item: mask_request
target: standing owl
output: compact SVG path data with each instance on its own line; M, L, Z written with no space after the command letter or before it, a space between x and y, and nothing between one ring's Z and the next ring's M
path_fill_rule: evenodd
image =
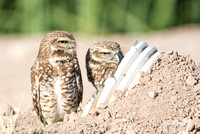
M87 75L88 79L93 85L97 90L99 90L104 87L104 83L106 79L113 76L117 69L119 64L123 58L123 55L120 49L120 45L118 43L110 41L101 41L103 42L98 42L91 46L88 50L86 56L86 63Z
M82 83L81 73L76 53L76 43L74 38L72 34L64 31L56 31L48 34L44 37L40 45L38 56L31 69L32 96L34 108L40 119L44 124L52 124L58 121L68 121L70 112L76 112L80 102L82 101L83 88Z

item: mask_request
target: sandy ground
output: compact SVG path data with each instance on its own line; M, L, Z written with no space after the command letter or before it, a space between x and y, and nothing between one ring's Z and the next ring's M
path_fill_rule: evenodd
M32 106L32 101L30 91L30 69L37 55L40 42L44 35L30 36L21 36L11 35L7 36L3 35L0 38L0 71L1 69L0 78L0 101L8 104L17 109L21 105L22 110L28 107ZM176 51L183 55L190 55L194 61L199 62L200 42L200 27L194 26L188 27L182 27L160 32L152 32L145 34L120 35L98 36L86 36L81 34L75 33L74 36L77 41L78 47L77 51L82 73L84 89L84 91L82 107L84 107L91 95L95 90L91 83L87 81L85 65L85 55L87 50L89 46L98 41L106 40L110 40L118 42L121 46L122 50L125 54L133 43L137 40L140 41L142 40L148 42L148 44L157 47L158 50L166 52L171 50Z
M163 55L160 55L157 60L153 63L150 69L145 73L140 73L141 75L140 82L132 89L128 91L128 97L121 91L114 93L116 100L108 105L101 105L100 107L93 110L86 116L80 119L80 114L74 114L70 117L70 121L65 123L61 122L49 126L45 126L44 133L67 133L75 133L86 134L84 133L102 134L106 133L111 134L139 134L144 133L155 134L159 133L166 134L170 134L174 133L179 134L200 134L200 82L199 84L200 76L200 64L196 64L190 57L181 55L176 52L170 52ZM25 128L31 128L29 125ZM22 119L23 115L18 118ZM26 120L31 120L27 118Z

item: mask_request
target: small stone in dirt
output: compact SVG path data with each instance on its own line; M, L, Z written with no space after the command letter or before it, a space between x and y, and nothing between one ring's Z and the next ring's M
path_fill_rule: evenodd
M165 53L168 55L171 55L175 52L173 51L169 51Z
M89 114L93 116L98 116L100 113L96 110L92 109Z
M0 115L3 116L9 116L14 114L14 112L13 108L9 105L5 103L0 103Z
M152 79L152 77L151 76L147 76L146 79L147 81L151 81Z
M98 108L101 109L107 109L108 107L109 106L101 103Z
M108 131L111 127L111 125L109 124L105 126L106 130Z
M193 74L189 74L187 80L186 79L186 84L192 86L196 85L198 82L192 75Z
M80 134L84 134L84 130L82 129L80 132Z
M145 72L141 71L143 72L138 73L141 75L139 76L143 78L145 74Z
M104 105L103 109L107 109L108 107L108 105Z
M117 119L122 117L122 115L118 113L118 114L115 115L116 120Z
M162 93L162 89L160 89L156 92L161 93Z
M187 127L187 131L190 132L192 132L195 128L195 124L193 123L189 123Z
M157 93L162 93L162 87L161 86L156 89L158 89Z
M128 120L127 119L123 119L123 121L125 124Z
M148 94L149 97L153 99L157 96L157 93L154 91L149 91Z

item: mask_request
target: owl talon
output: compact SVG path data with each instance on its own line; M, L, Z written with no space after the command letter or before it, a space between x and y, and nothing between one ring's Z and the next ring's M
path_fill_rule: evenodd
M69 114L65 114L64 117L63 121L66 122L70 121L69 120Z

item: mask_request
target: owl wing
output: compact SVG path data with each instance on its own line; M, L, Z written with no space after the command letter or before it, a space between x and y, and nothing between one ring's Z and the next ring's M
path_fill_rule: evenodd
M76 81L78 88L78 99L79 97L78 101L79 99L78 105L81 101L82 102L83 87L82 80L81 72L78 60L77 58L77 63L75 67L75 73Z
M37 60L33 66L32 65L31 72L31 86L32 84L31 89L32 93L33 105L36 112L38 116L42 123L43 122L45 125L46 123L46 122L44 118L44 116L43 116L41 111L42 111L40 103L40 82L41 74L39 74L39 71L36 66L37 62Z
M87 74L88 80L89 82L93 82L94 80L92 73L92 71L89 65L90 63L89 62L91 58L90 57L90 53L89 48L86 55L86 61L85 59L86 63Z

